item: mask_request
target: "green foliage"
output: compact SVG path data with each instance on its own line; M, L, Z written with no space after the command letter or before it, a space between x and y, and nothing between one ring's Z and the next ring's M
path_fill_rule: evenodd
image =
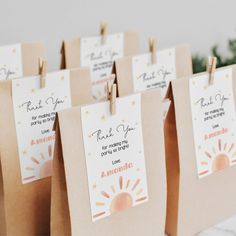
M229 65L236 64L236 39L232 39L228 41L228 50L230 51L230 55L229 57L225 57L220 54L218 50L218 46L216 45L212 47L211 51L211 55L216 57L217 59L217 67L221 67ZM197 54L193 56L193 72L196 73L206 71L206 57L204 57L198 54Z

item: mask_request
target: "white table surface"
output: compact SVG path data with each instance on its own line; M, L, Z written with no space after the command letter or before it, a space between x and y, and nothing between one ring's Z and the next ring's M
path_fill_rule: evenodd
M236 236L236 214L235 216L225 221L218 224L213 227L198 234L195 236Z
M209 229L204 231L197 235L198 236L236 236L236 216L235 216L231 218L221 223L220 223Z

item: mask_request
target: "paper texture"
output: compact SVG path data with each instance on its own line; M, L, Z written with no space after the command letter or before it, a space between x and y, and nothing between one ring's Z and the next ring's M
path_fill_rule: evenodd
M155 88L161 88L163 99L166 94L167 89L171 80L176 79L176 61L175 48L170 48L172 49L168 49L161 51L157 51L157 63L152 65L151 60L151 53L139 55L132 57L132 74L134 90L136 92L144 91L148 89Z
M92 220L95 221L125 209L142 203L148 201L148 196L146 174L141 117L141 101L140 94L118 99L116 104L117 108L115 115L111 115L109 111L109 106L108 102L82 107L81 114L87 169L89 190L90 194L90 200L92 215Z
M82 38L81 41L81 49L80 47L81 52L80 59L82 67L90 67L91 72L92 84L92 91L94 99L98 100L102 100L106 99L106 92L105 88L106 84L109 79L108 75L109 76L111 72L112 66L114 60L123 56L124 54L124 37L123 33L107 35L103 44L101 38L102 37L98 37Z
M22 59L21 45L19 44L16 44L12 45L4 46L0 47L0 80L5 80L9 79L16 78L23 76Z
M232 86L232 69L226 69L215 73L214 78L214 85L209 85L209 75L204 75L191 78L190 85L190 94L193 126L196 158L198 169L198 175L201 179L203 177L224 169L236 164L236 120L234 98Z
M46 84L45 88L40 88L40 77L36 76L22 79L14 79L12 82L12 91L14 111L16 131L17 135L18 149L21 171L21 177L24 184L46 177L51 176L51 169L54 146L55 135L52 129L56 112L63 109L71 107L70 80L70 71L66 70L48 74L46 75Z

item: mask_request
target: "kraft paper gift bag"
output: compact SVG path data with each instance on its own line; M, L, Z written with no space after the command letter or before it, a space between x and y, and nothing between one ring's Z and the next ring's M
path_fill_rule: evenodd
M168 203L166 232L171 236L192 236L209 227L235 214L236 212L236 191L234 179L236 178L236 148L235 144L236 140L235 135L236 129L235 100L236 86L235 82L236 76L236 65L219 69L215 72L203 73L172 81L172 87L170 96L172 103L165 122L166 149L167 167L168 193Z
M126 56L137 54L139 49L138 42L138 34L132 31L122 32L124 33L108 34L102 31L105 29L101 27L101 35L94 37L88 37L78 38L70 40L66 40L63 42L62 53L62 68L75 68L83 66L84 67L90 67L91 71L91 75L92 89L93 96L96 101L106 100L106 84L109 80L109 76L111 72L112 66L114 60L121 57Z
M113 71L116 75L116 82L118 86L118 92L120 96L126 95L130 94L134 92L140 92L145 91L149 89L156 88L160 88L162 92L163 103L163 107L164 119L166 115L170 105L169 99L166 99L166 94L168 90L170 81L185 76L192 74L192 67L191 54L189 45L181 45L174 48L156 51L156 40L151 39L149 44L150 52L145 54L140 54L133 56L129 56L125 57L115 60Z
M0 46L0 80L4 80L22 77L25 76L37 75L39 72L38 62L39 58L44 56L44 45L41 43L23 43L21 44L16 44L4 46Z
M189 45L180 45L173 48L157 51L151 47L153 42L155 45L155 41L150 42L150 52L143 54L138 54L133 56L129 56L121 58L115 60L113 71L116 75L116 80L118 87L118 92L120 96L126 95L130 94L134 92L140 92L145 91L149 89L156 88L161 88L162 94L163 99L167 92L170 81L174 80L174 79L190 75L192 74L192 65L191 54Z
M55 156L53 164L52 193L52 206L51 231L52 235L74 235L89 236L93 235L102 236L158 235L163 236L164 232L166 209L166 178L163 133L163 125L161 107L161 95L159 90L154 90L141 94L137 94L112 100L111 106L116 107L110 115L109 102L103 102L70 109L59 112L56 127L56 135Z
M90 73L88 69L77 69L73 70L64 70L46 74L45 78L38 76L27 77L0 82L0 150L1 160L0 165L1 169L0 200L0 235L17 236L15 235L34 236L32 235L43 236L50 235L50 224L51 172L55 135L52 130L55 113L59 110L83 103L88 102L92 100L89 81L90 77ZM42 80L44 85L39 85Z

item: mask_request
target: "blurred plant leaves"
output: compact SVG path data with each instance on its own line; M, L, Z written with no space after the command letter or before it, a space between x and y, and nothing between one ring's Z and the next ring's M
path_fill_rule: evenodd
M236 64L236 39L230 39L228 42L228 49L230 53L230 55L229 57L225 57L219 53L218 46L218 45L213 46L211 50L211 55L217 57L217 68L234 64ZM196 73L206 71L206 60L207 58L201 55L197 54L196 54L192 56L193 64L193 72Z

